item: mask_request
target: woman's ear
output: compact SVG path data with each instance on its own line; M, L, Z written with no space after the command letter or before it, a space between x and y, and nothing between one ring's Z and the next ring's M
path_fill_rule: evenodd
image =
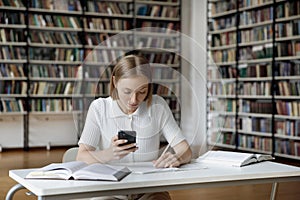
M116 88L116 81L115 76L112 76L112 79L114 88Z

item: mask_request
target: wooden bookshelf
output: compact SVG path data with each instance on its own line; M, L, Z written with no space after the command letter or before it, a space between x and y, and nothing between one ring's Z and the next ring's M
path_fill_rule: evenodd
M285 157L293 159L300 159L300 132L299 125L300 121L299 74L299 25L300 13L298 9L300 1L278 1L269 0L255 1L237 0L226 1L210 0L208 4L208 20L210 29L208 33L208 54L211 58L208 67L208 97L209 103L208 116L218 112L223 114L208 118L208 129L217 130L208 132L208 138L222 138L218 140L209 140L210 145L222 147L226 146L236 150L265 153L280 157ZM234 112L229 116L221 112ZM235 109L231 109L231 102L234 102ZM220 123L210 122L216 118ZM231 140L224 140L225 135ZM229 124L223 122L230 120ZM225 130L221 128L232 128Z
M181 63L179 54L181 49L180 42L180 15L181 1L165 0L158 1L116 0L97 1L92 0L82 1L83 0L43 1L38 0L30 1L0 1L1 18L0 25L0 44L1 48L0 57L1 62L0 69L0 116L3 121L15 121L18 117L20 128L9 130L6 132L15 132L17 144L0 144L1 147L22 147L26 149L30 147L76 145L84 124L85 115L91 101L96 98L109 96L109 78L115 62L122 56L130 52L141 53L150 60L154 73L155 92L166 99L176 119L180 124L180 79ZM141 6L147 8L147 14L139 14ZM64 135L59 135L60 130L64 130ZM59 133L50 134L54 131Z

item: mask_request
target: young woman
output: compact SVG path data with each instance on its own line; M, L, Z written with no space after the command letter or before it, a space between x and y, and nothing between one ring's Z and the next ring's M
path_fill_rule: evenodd
M143 57L135 55L130 55L121 58L114 68L110 80L110 97L97 99L92 102L88 111L84 128L79 143L79 149L77 159L89 163L99 162L103 163L152 161L154 166L159 168L168 167L176 167L182 164L190 162L192 153L190 148L175 120L167 103L160 97L156 95L152 95L152 82L151 69L147 60ZM124 145L127 141L118 138L117 133L121 130L133 130L137 132L136 143ZM137 195L137 200L143 195L142 199L169 199L168 193L152 193L154 194ZM160 139L162 135L169 143L173 150L160 156ZM153 197L156 195L163 195L158 197Z

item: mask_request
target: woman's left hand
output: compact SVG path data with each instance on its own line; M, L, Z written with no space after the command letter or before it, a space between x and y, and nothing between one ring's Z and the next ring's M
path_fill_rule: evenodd
M176 167L180 166L181 163L180 162L176 155L177 154L173 154L169 152L166 153L162 155L156 160L153 161L154 166L158 168L163 168Z

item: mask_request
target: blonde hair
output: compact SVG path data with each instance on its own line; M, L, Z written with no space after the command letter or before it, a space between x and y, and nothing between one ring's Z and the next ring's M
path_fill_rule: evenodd
M148 80L149 81L148 86L148 92L144 101L147 101L147 106L150 106L152 102L152 74L149 62L147 59L141 56L135 55L129 55L120 59L115 66L112 72L110 79L110 96L115 100L119 98L117 90L114 83L114 80L116 84L120 79L124 78L128 78L136 76L145 76Z

